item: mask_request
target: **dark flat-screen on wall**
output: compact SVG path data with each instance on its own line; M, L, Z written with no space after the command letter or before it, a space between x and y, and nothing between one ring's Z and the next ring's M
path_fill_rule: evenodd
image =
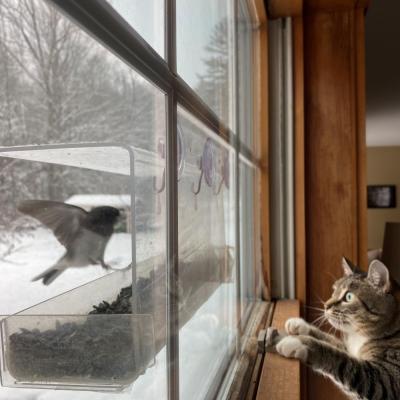
M396 185L368 185L367 191L368 193L368 208L396 208Z

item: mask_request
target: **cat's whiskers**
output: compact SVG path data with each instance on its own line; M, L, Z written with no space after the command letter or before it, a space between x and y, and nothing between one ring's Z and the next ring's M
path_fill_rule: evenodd
M320 328L325 324L329 323L328 319L325 313L323 313L320 317L316 318L312 323L318 328Z
M325 303L320 296L316 294L316 296L318 300L320 303L320 304L324 305Z
M313 321L312 320L312 325L317 326L315 327L319 328L325 323L325 319L324 316L321 316L317 318Z
M319 307L307 306L307 305L303 307L313 310L324 312L326 310L323 308Z

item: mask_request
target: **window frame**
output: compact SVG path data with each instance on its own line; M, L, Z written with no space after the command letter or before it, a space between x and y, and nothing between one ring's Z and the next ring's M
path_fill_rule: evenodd
M257 170L259 176L264 175L262 164L256 153L261 131L254 120L255 112L249 117L252 122L253 150L242 141L243 137L240 133L239 118L235 117L233 130L228 127L177 73L176 38L176 0L165 0L164 51L165 59L158 54L118 13L106 0L83 1L79 0L49 0L53 4L93 37L143 76L164 93L166 101L166 157L167 255L167 341L166 345L168 365L167 370L168 400L179 400L179 312L177 300L173 294L178 292L177 284L179 275L178 230L178 174L176 166L177 162L177 108L178 104L184 108L235 150L235 161L236 191L235 195L236 247L237 314L238 330L235 361L239 358L243 345L242 341L245 330L241 322L240 298L241 294L240 281L240 244L239 176L239 156L243 158ZM233 0L234 40L234 55L235 59L234 72L235 89L233 101L235 114L239 113L238 88L238 36L237 27L239 6L247 5L249 19L254 18L250 8L252 1L241 1ZM255 276L261 273L261 261L255 256ZM221 382L210 388L208 397L213 398L218 390ZM258 69L256 57L252 57L250 70ZM259 197L260 178L255 186L254 198ZM254 238L260 237L260 228L255 225ZM254 91L250 100L254 104L257 100ZM254 43L251 51L254 55ZM259 205L257 200L253 206Z

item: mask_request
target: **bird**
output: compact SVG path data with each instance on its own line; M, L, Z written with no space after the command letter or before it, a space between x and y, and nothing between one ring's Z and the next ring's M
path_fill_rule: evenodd
M19 203L17 206L18 211L24 214L34 218L50 229L59 242L65 247L66 251L60 259L52 266L33 278L32 281L42 280L43 285L49 285L63 272L70 267L82 267L95 264L100 264L103 268L108 269L109 267L104 261L104 254L106 246L114 231L114 226L118 220L120 215L120 211L114 207L108 206L99 206L94 208L87 212L80 207L56 201L44 200L26 200Z

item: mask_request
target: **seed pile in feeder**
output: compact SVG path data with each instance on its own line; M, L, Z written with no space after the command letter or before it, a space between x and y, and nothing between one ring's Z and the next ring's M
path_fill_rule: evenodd
M94 310L88 314L128 314L132 312L131 304L130 300L132 296L132 288L133 287L129 286L122 289L118 295L116 300L111 303L111 304L105 301L96 306L93 306Z
M11 374L18 380L30 381L67 380L71 378L78 378L94 380L111 380L122 381L133 379L137 372L135 362L131 321L127 318L100 318L96 316L89 316L84 323L68 323L60 324L54 329L43 331L22 329L20 333L15 333L10 336L9 363Z
M116 382L132 381L140 373L149 361L148 356L151 352L151 336L148 342L143 331L137 339L136 347L140 352L136 358L134 353L135 347L132 325L132 321L128 316L103 317L94 314L128 314L132 312L131 307L132 287L123 287L115 300L110 303L105 301L94 307L86 319L82 317L83 323L57 323L55 329L41 331L37 329L29 330L21 328L20 332L12 334L9 341L8 364L12 376L17 380L38 382L43 381L69 381L78 382L110 380ZM140 278L137 284L139 303L146 304L147 308L151 307L151 279Z
M132 286L127 286L129 287L122 288L116 299L111 303L104 301L97 305L92 306L94 309L88 314L128 314L132 313L131 299L132 295ZM138 310L139 313L152 313L153 309L154 299L152 295L154 288L154 274L151 274L149 278L139 278L136 285L137 294Z

